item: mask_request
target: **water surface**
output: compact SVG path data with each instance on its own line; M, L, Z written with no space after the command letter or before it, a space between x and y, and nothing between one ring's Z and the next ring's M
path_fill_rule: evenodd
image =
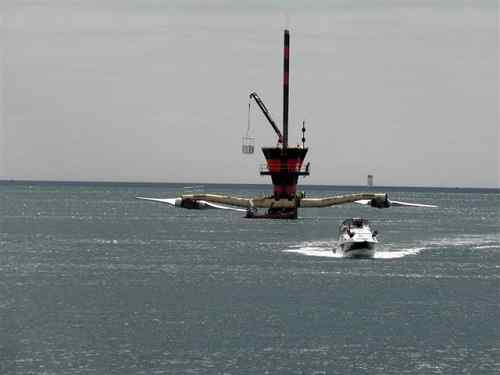
M392 208L383 210L354 205L320 209L302 209L297 221L247 220L239 212L183 210L133 199L137 196L170 197L182 190L182 185L128 185L112 184L2 183L0 189L0 374L397 374L497 374L500 370L500 305L499 301L500 273L499 190L388 188L391 199L440 205L439 209ZM380 250L374 260L352 260L339 258L334 252L337 228L343 219L356 216L366 217L379 232ZM269 186L241 185L205 185L205 191L244 195L268 194ZM364 188L328 187L305 187L308 197L353 192Z

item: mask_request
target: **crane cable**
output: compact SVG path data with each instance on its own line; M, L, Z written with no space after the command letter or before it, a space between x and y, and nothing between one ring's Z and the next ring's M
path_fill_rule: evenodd
M249 98L248 105L248 110L247 125L246 138L249 138L250 129L251 125L250 115L251 107L251 101Z

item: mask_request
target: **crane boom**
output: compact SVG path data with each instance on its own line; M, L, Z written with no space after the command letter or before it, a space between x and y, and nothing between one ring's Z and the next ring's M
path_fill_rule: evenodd
M260 98L257 93L253 92L249 95L249 99L254 99L263 113L266 118L278 136L278 142L281 143L283 142L283 138L282 134L277 126L275 122L272 118L267 108Z

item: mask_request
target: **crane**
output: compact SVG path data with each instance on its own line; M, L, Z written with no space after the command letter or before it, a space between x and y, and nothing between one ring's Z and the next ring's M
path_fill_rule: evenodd
M278 143L281 144L283 143L283 136L281 132L272 118L269 112L269 111L261 99L256 92L252 92L249 96L249 99L254 99L257 104L270 124L273 128L278 137Z

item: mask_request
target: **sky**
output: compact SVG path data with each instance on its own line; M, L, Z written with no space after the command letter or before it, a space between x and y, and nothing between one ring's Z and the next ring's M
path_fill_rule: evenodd
M282 58L283 28L291 29L290 94L290 144L299 143L301 122L306 121L306 134L311 174L302 184L364 185L368 174L373 174L375 185L465 187L500 187L499 83L499 6L497 0L381 1L193 1L122 1L2 0L0 10L0 178L46 180L253 183L268 183L268 177L260 177L257 168L265 161L259 147L276 145L276 136L255 104L250 113L250 135L255 138L257 149L254 155L241 154L241 145L248 126L248 93L257 91L279 125L282 120Z

